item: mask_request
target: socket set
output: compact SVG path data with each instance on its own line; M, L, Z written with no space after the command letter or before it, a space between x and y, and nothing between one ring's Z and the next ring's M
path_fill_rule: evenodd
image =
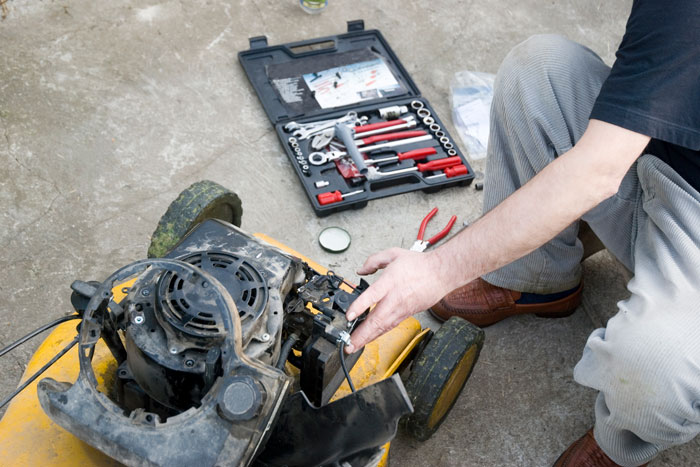
M365 32L362 21L349 23L347 34L270 47L264 38L251 38L251 49L240 53L239 59L273 123L278 134L317 215L322 216L347 209L364 207L371 200L418 190L430 193L446 187L467 185L475 179L470 166L432 107L419 91L378 30ZM371 91L369 99L364 96L364 86L374 82L383 82L384 88ZM332 47L323 49L313 48L322 43L332 43ZM347 99L358 99L349 105L331 105L347 103Z

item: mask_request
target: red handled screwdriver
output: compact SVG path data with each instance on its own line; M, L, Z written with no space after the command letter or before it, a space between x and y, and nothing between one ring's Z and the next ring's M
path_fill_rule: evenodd
M403 153L399 153L395 156L390 157L381 159L369 159L364 162L368 165L375 164L385 162L396 161L400 161L408 159L413 159L417 160L426 158L428 156L432 155L437 154L437 150L433 147L429 147L408 151Z
M454 156L435 160L425 163L421 164L419 163L414 169L418 170L419 172L430 171L445 169L451 167L462 164L462 159L458 156Z
M337 190L336 191L321 193L316 196L320 205L326 205L335 203L340 202L346 197L362 193L365 190L359 190L343 194Z
M469 173L467 167L463 164L445 168L443 173L426 177L426 179L430 179L439 177L443 177L449 178L461 175L465 175Z

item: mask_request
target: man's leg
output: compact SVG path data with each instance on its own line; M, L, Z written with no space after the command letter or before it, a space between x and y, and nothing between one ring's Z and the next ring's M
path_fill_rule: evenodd
M609 69L594 52L556 34L533 37L515 47L504 61L497 75L491 112L491 125L484 195L484 212L492 209L533 177L559 155L571 149L586 130L591 110ZM573 312L581 300L581 261L583 248L577 236L578 226L577 221L543 246L522 258L450 293L431 308L432 314L443 321L452 316L459 316L481 326L487 326L513 314L530 313L552 317L563 316ZM634 212L640 193L636 172L633 167L622 182L619 192L590 211L584 218L610 251L628 267L632 265L631 248Z
M514 48L504 61L498 73L491 113L491 124L484 194L484 212L491 210L528 181L558 156L571 149L585 131L594 102L610 70L595 53L581 45L555 35L533 36ZM571 225L547 244L524 257L484 277L490 284L514 290L542 294L559 292L576 287L580 283L582 247L577 238L578 223Z
M647 462L663 449L689 441L700 432L700 215L700 195L666 164L652 156L644 156L637 162L637 172L643 193L635 221L634 238L634 277L627 286L633 296L619 303L619 312L609 321L606 328L594 331L588 341L574 374L576 382L600 390L596 405L595 439L608 456L622 466L635 466Z

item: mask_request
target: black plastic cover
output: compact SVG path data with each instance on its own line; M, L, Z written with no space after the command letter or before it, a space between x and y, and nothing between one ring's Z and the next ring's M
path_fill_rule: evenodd
M267 40L263 35L249 39L251 49L238 53L238 57L270 120L274 124L284 121L310 117L344 109L351 110L359 105L378 104L420 95L419 90L379 30L364 30L363 21L350 21L348 25L348 33L279 45L267 46ZM385 96L339 107L321 108L304 81L302 75L321 71L336 67L370 60L380 58L386 63L400 85L400 89Z

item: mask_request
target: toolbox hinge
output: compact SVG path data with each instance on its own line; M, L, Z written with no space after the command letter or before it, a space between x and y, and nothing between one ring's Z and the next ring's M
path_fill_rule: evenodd
M250 37L249 40L249 48L252 49L267 47L268 45L267 37L263 35L264 36L260 36Z
M356 20L348 21L347 24L347 32L352 32L365 31L364 20L359 19L361 20Z

